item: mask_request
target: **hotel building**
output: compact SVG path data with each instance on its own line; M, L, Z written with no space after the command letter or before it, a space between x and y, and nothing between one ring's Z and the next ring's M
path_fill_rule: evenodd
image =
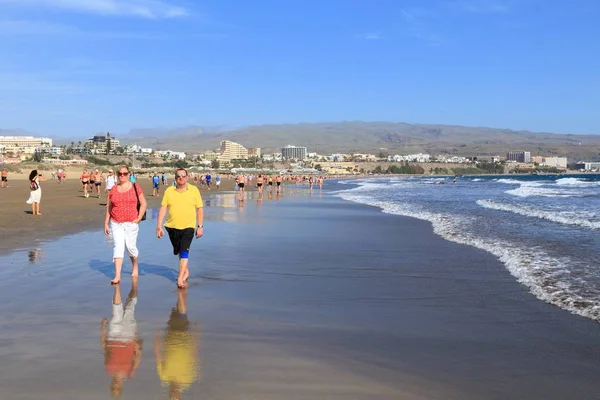
M248 149L241 145L231 141L225 140L220 143L220 154L218 158L219 161L228 162L235 159L247 159L249 154Z
M508 152L506 157L507 161L513 161L523 163L531 163L531 153L527 151L515 151L513 152Z
M305 147L299 147L295 146L289 145L285 147L281 151L283 159L290 160L302 160L306 159L307 152L307 148Z
M0 136L0 145L4 145L8 147L34 147L52 146L53 143L51 138L38 138L30 136Z

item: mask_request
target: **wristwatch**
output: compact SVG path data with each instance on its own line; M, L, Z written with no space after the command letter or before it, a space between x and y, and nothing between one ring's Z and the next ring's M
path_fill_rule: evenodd
M197 228L203 228L203 225L197 225Z

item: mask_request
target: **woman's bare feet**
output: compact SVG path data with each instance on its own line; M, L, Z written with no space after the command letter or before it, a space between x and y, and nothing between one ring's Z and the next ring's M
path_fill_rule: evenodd
M110 281L111 285L116 285L120 283L120 277L116 277Z

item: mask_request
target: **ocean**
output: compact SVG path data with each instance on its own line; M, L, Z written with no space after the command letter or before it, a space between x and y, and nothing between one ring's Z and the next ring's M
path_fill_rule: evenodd
M477 176L459 177L455 183L451 177L399 177L367 179L341 182L349 187L334 194L346 200L381 208L383 212L417 218L431 222L435 233L448 240L482 249L495 255L506 267L512 276L538 298L572 313L600 322L600 175L585 174L564 176L539 175L519 176Z

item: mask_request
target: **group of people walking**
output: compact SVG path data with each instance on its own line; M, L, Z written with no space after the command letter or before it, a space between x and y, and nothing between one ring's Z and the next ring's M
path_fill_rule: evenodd
M177 280L177 288L186 288L189 275L188 261L190 248L194 237L199 238L203 235L203 222L204 216L202 198L197 187L188 183L188 174L186 169L181 168L176 170L176 184L167 188L162 199L157 221L156 236L159 240L164 236L163 221L168 213L168 217L164 226L167 232L173 248L173 252L179 259L179 272ZM117 171L117 181L115 186L109 191L105 217L104 231L107 235L112 232L113 242L113 258L115 270L115 275L110 283L119 284L121 280L121 272L126 249L132 264L132 277L138 277L138 256L137 239L140 222L144 220L147 207L147 203L142 189L139 184L130 181L130 169L126 166L121 166Z

